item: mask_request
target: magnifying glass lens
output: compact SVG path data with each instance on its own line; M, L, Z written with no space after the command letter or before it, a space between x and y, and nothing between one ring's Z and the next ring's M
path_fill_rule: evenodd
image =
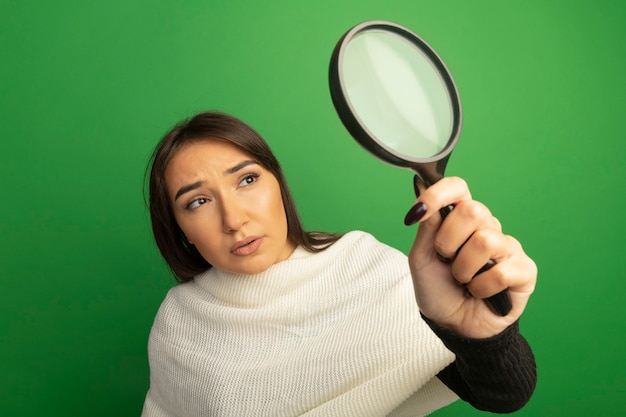
M402 37L390 32L378 30L372 30L355 35L345 46L342 63L342 72L346 99L365 129L385 148L400 157L411 159L429 158L441 152L449 142L453 125L453 110L446 84L433 68L432 63L422 51Z

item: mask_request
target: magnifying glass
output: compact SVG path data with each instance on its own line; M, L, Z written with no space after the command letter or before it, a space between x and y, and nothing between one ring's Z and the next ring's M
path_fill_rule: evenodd
M329 77L331 97L340 119L353 138L366 150L383 161L392 165L413 170L428 187L443 177L448 160L459 138L462 120L461 104L457 88L446 66L434 50L420 37L405 27L387 21L368 21L354 27L344 34L335 47L331 59ZM512 308L509 292L505 290L484 300L497 315L505 316ZM454 207L449 206L439 210L444 218ZM484 272L493 266L494 262L490 260L477 274Z

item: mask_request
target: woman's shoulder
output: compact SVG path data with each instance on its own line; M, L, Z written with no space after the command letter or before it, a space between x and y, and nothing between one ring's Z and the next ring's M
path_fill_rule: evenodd
M338 242L341 242L344 246L356 249L365 250L383 251L400 252L400 251L381 241L372 234L368 232L360 230L353 230L344 234Z
M354 230L344 234L334 245L327 249L334 259L340 258L342 263L357 263L363 268L385 267L385 268L397 266L403 268L406 263L406 255L399 250L381 241L370 233L360 230Z
M371 234L365 231L359 230L352 230L343 234L341 238L337 241L345 245L351 245L357 243L367 245L382 245L382 243Z
M167 312L171 312L171 310L176 310L176 306L180 304L182 300L187 299L189 296L191 291L193 291L193 281L183 283L179 283L170 288L166 293L160 305L158 314L162 314Z

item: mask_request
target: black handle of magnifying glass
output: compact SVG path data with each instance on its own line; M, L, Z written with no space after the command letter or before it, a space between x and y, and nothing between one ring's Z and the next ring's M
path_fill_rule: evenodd
M484 300L485 302L496 315L505 316L512 310L512 304L508 290L506 289ZM484 272L490 269L496 264L491 258L474 276L475 277ZM454 205L449 205L439 210L443 219L454 209ZM445 259L441 259L447 262L451 262L451 260Z

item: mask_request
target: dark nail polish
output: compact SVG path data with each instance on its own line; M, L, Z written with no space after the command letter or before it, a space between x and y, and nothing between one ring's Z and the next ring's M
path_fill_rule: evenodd
M414 190L416 197L420 198L419 197L420 195L420 191L418 185L419 181L419 177L416 175L414 175L413 182Z
M422 202L419 202L413 206L408 212L405 217L404 222L408 226L416 223L424 216L427 211L426 205Z

